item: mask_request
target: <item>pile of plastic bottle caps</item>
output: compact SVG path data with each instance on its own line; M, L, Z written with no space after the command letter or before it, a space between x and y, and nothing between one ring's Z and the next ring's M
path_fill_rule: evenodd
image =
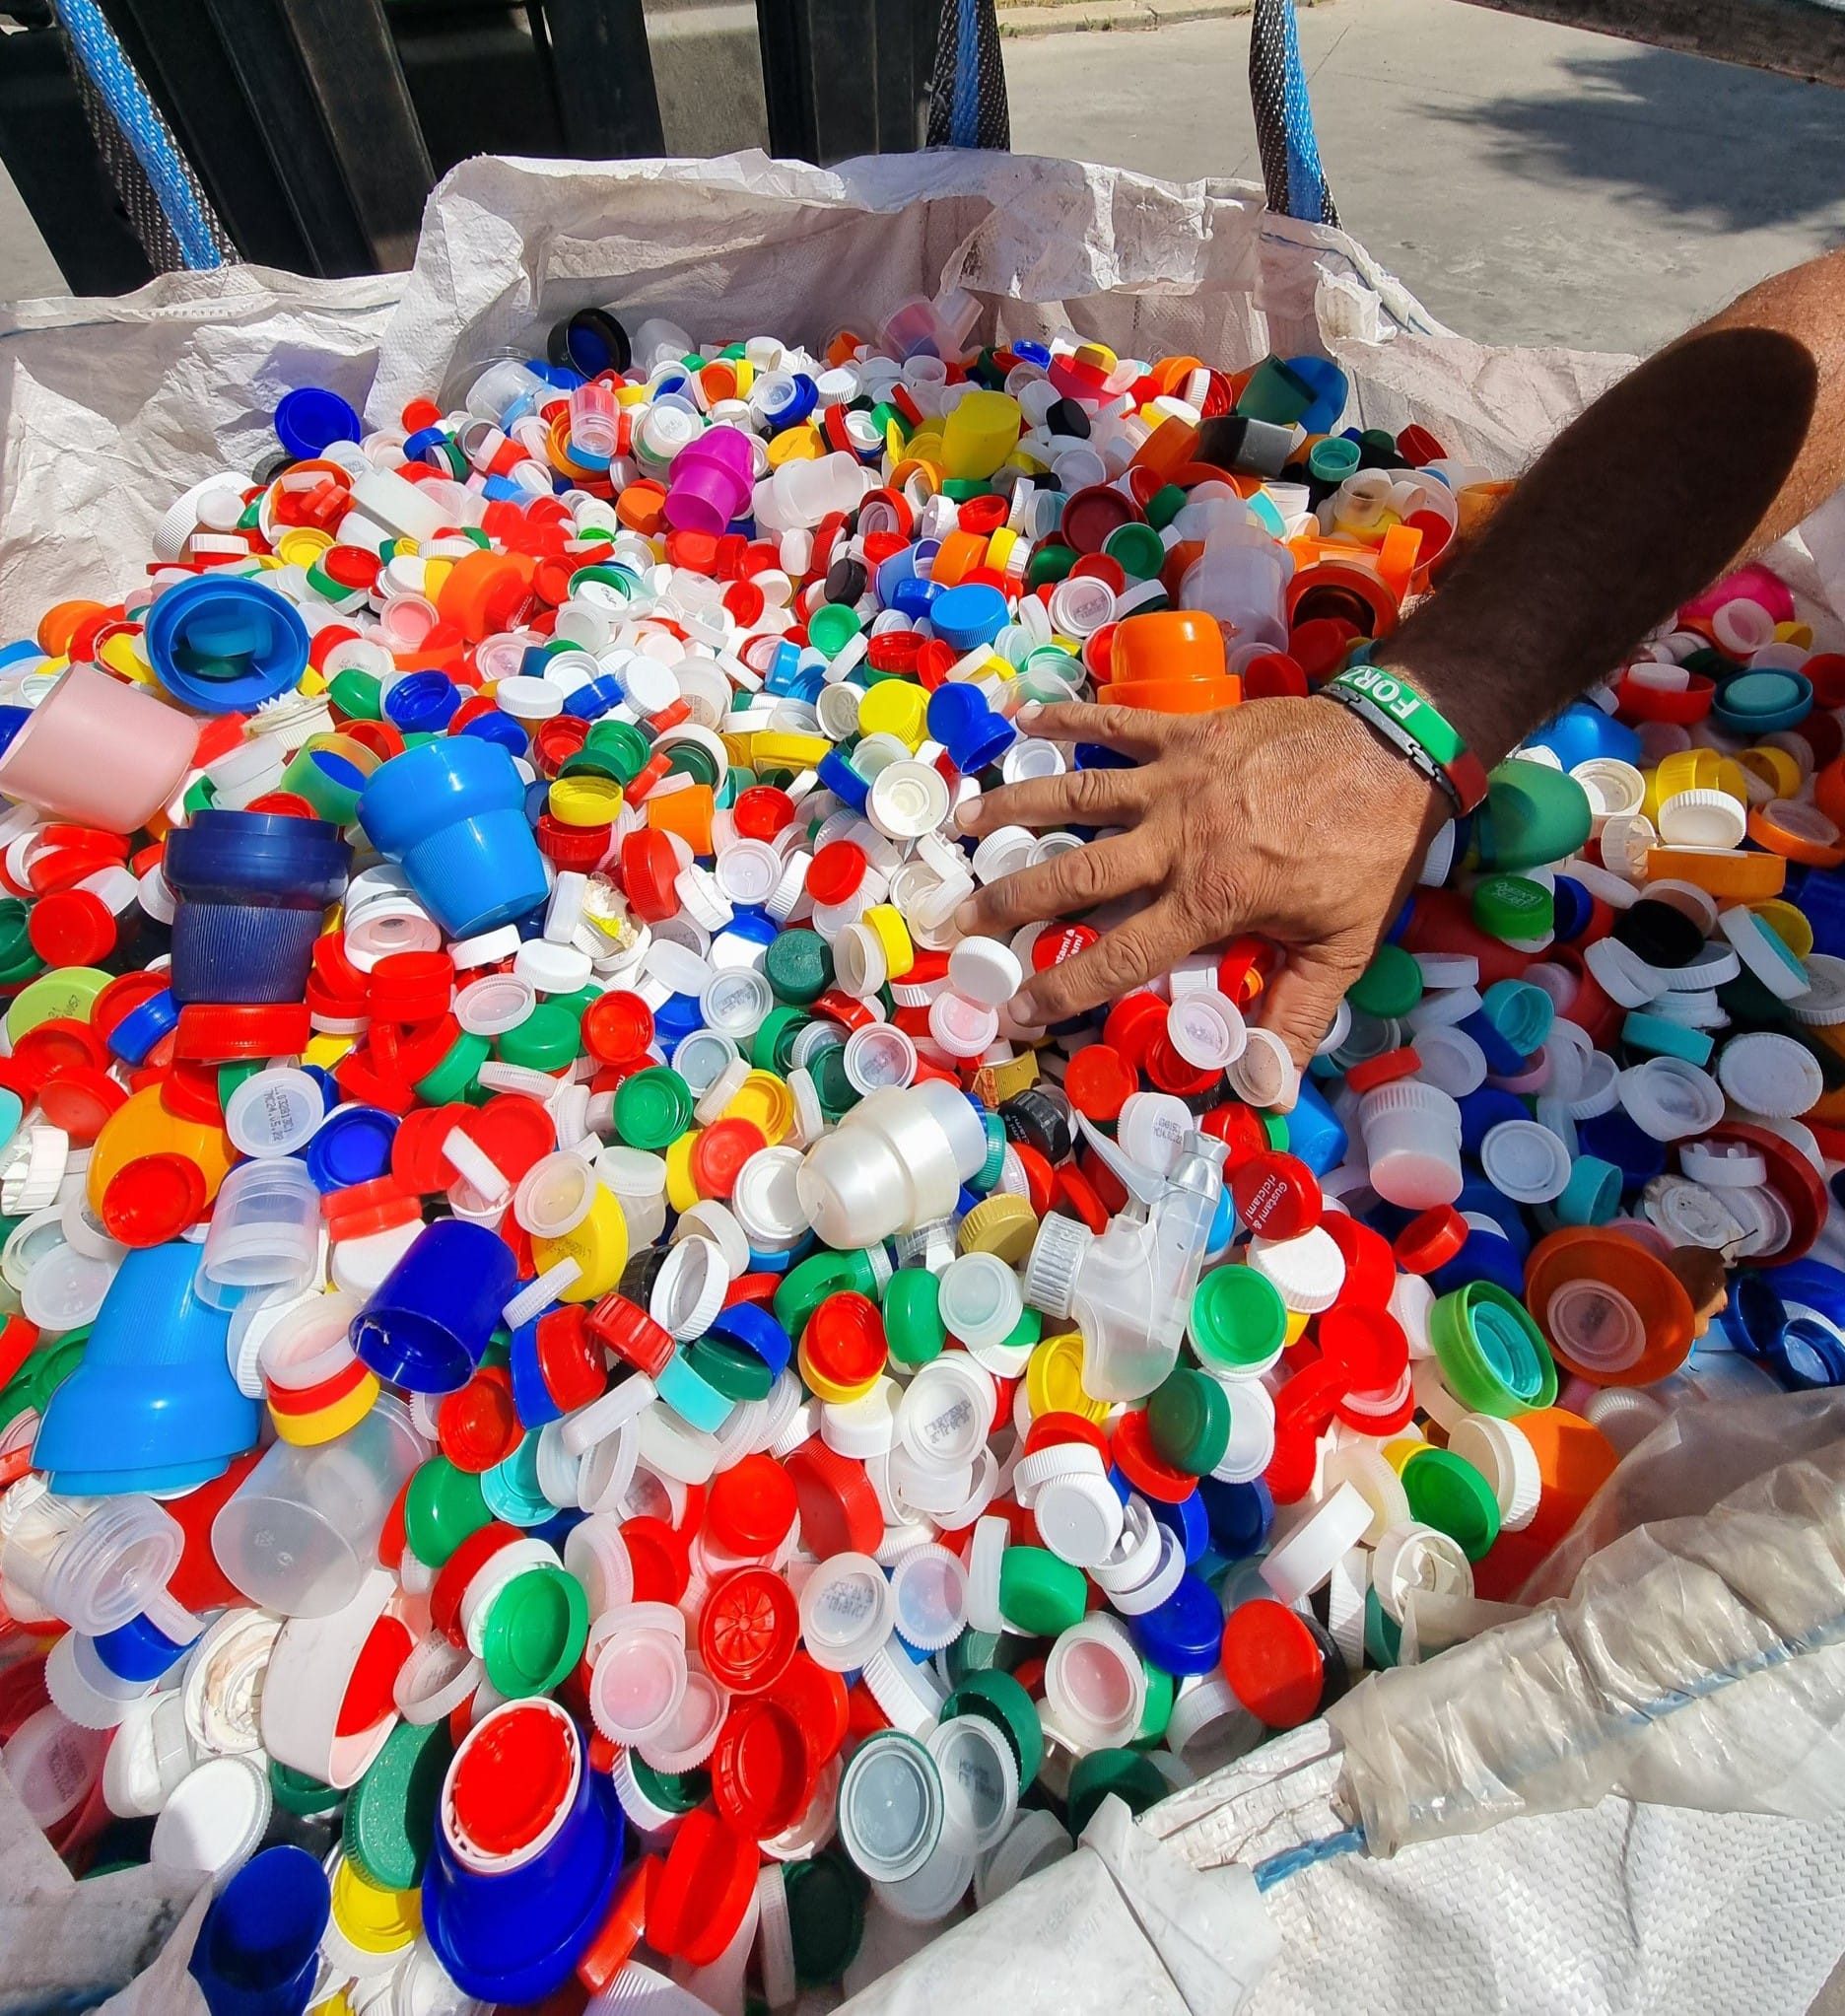
M579 313L548 343L371 431L340 397L298 388L275 411L281 455L193 485L159 521L145 573L114 602L63 602L0 656L0 1582L5 1773L71 1865L206 1871L217 1892L190 1965L214 2011L435 2012L687 1991L726 2014L878 1969L1064 1854L1108 1794L1138 1811L1397 1661L1429 1657L1493 1615L1667 1411L1845 1375L1845 1274L1809 1256L1828 1217L1827 1158L1845 1156L1845 658L1817 655L1783 584L1757 567L1713 590L1493 775L1486 804L1438 836L1410 899L1303 1078L1260 1017L1272 947L1239 940L1071 1025L1020 1026L1020 980L1096 940L1081 920L964 938L954 920L974 891L1085 836L957 827L975 794L1115 757L1020 732L1021 703L1088 695L1176 712L1303 693L1388 634L1496 490L1425 433L1339 432L1346 384L1324 360L1129 360L1075 338L980 350L954 297L808 352L761 335L707 351L674 326Z

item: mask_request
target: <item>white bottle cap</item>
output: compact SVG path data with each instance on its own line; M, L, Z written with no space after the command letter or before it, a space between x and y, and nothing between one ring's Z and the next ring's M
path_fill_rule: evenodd
M1716 1074L1719 1083L1732 1100L1750 1113L1773 1119L1791 1119L1811 1109L1824 1093L1824 1080L1819 1065L1808 1047L1790 1037L1767 1030L1731 1037L1718 1056Z
M272 1812L272 1795L266 1771L244 1757L212 1758L192 1771L171 1793L154 1826L148 1856L154 1866L180 1871L204 1871L219 1889L258 1848Z
M1373 1522L1373 1508L1365 1496L1349 1483L1340 1483L1325 1500L1267 1553L1261 1565L1262 1576L1280 1602L1293 1607L1327 1582L1340 1559L1363 1538Z
M1555 1133L1536 1121L1514 1120L1499 1123L1488 1130L1480 1145L1480 1163L1489 1182L1504 1196L1520 1205L1544 1204L1561 1195L1570 1180L1571 1158L1567 1147Z
M800 1594L800 1618L803 1642L816 1663L832 1671L848 1672L860 1668L873 1650L883 1644L892 1628L892 1605L889 1584L879 1564L869 1556L847 1552L830 1558L815 1569Z

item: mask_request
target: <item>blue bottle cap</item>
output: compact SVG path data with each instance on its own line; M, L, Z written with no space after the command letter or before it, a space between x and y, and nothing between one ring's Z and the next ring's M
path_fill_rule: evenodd
M515 1413L523 1429L533 1430L561 1418L563 1411L551 1397L544 1380L537 1346L537 1316L512 1331L509 1348L509 1370Z
M1554 934L1557 940L1566 943L1575 940L1588 928L1593 916L1593 899L1585 887L1572 876L1556 875L1553 879Z
M862 813L868 800L869 785L854 768L844 753L837 747L828 751L816 767L820 782L845 803Z
M991 645L1009 621L1009 609L1003 591L988 584L975 582L945 590L936 595L928 611L936 635L958 652L964 653L984 645Z
M555 1837L534 1859L514 1869L487 1876L468 1870L458 1860L440 1826L422 1888L423 1924L439 1962L459 1989L486 2002L517 2005L539 2000L562 1985L605 1917L621 1865L625 1823L609 1773L581 1770L571 1808Z
M603 675L586 681L566 696L563 712L579 719L595 720L623 702L625 693L618 679L610 675Z
M1484 1216L1495 1222L1521 1262L1530 1254L1531 1238L1522 1211L1481 1175L1469 1175L1454 1206L1459 1213Z
M913 575L897 582L887 604L914 621L929 617L934 602L945 591L929 581Z
M474 715L458 731L460 736L477 738L502 747L516 756L524 756L529 748L529 737L525 730L511 717L497 710Z
M329 1113L302 1154L309 1173L321 1194L369 1182L388 1172L399 1117L380 1108L348 1103Z
M359 443L365 431L359 414L346 400L328 389L303 386L290 391L281 398L274 413L274 429L284 450L297 460L317 458L335 442Z
M1622 1173L1624 1188L1639 1188L1665 1171L1669 1150L1668 1145L1654 1139L1637 1126L1622 1107L1616 1106L1608 1112L1576 1121L1580 1151L1616 1165Z
M1461 1252L1427 1279L1438 1296L1482 1280L1500 1286L1515 1297L1523 1294L1524 1269L1518 1252L1509 1240L1475 1228L1469 1234Z
M1591 703L1577 701L1526 739L1529 744L1550 750L1566 771L1595 759L1613 759L1639 766L1642 762L1642 744L1637 732Z
M940 686L929 700L926 717L929 735L943 744L958 769L965 775L976 775L999 760L1018 738L1012 724L992 710L977 687L960 680Z
M360 799L359 822L379 852L399 861L414 890L449 938L470 937L520 917L544 901L549 890L543 863L524 812L525 787L507 750L490 741L465 735L438 737L387 761L375 773Z
M1478 1043L1485 1056L1489 1075L1503 1077L1517 1077L1525 1068L1525 1056L1506 1039L1482 1010L1477 1010L1459 1021L1457 1026Z
M1516 1095L1502 1087L1482 1085L1457 1099L1463 1127L1462 1146L1466 1153L1477 1157L1481 1144L1492 1127L1509 1120L1529 1120L1532 1116L1530 1107Z
M9 705L0 708L0 754L4 752L31 718L31 710L20 706Z
M1199 1493L1208 1520L1213 1548L1231 1562L1248 1559L1264 1549L1273 1519L1273 1500L1267 1487L1261 1479L1232 1484L1208 1477L1200 1482Z
M200 1927L187 1967L214 2016L293 2016L307 2007L318 1972L318 1948L330 1915L330 1884L317 1859L300 1846L285 1844L263 1849L238 1870L211 1905Z
M793 1348L789 1334L767 1310L754 1303L742 1302L722 1311L711 1324L708 1335L724 1339L758 1356L774 1375L778 1376L789 1364Z
M411 672L391 685L383 699L383 711L388 720L406 734L419 732L438 733L444 730L461 703L461 695L450 679L438 670Z
M260 1406L239 1391L229 1369L226 1351L230 1312L211 1308L193 1293L199 1248L177 1241L128 1252L112 1280L78 1365L50 1396L34 1449L34 1466L50 1474L53 1491L73 1495L182 1492L221 1476L233 1457L256 1446Z
M426 1225L351 1325L354 1352L379 1376L412 1391L441 1394L459 1388L471 1376L517 1283L512 1252L493 1231L462 1219L447 1218Z
M176 1027L179 1009L169 988L148 999L118 1021L108 1037L108 1048L127 1063L138 1066L161 1039Z
M173 1640L142 1615L112 1631L99 1634L92 1640L99 1659L115 1676L126 1681L154 1681L163 1677L196 1640L197 1634L183 1643Z
M1128 1620L1130 1634L1145 1660L1178 1678L1213 1671L1220 1663L1224 1619L1216 1596L1200 1577L1188 1568L1170 1596L1152 1610Z
M1210 1526L1207 1512L1200 1494L1196 1490L1188 1497L1175 1503L1148 1498L1148 1508L1157 1522L1170 1528L1179 1542L1187 1566L1196 1566L1210 1542Z
M141 642L161 685L185 705L208 715L249 712L297 686L308 663L309 640L302 618L291 602L256 581L212 573L176 585L161 593L148 611Z

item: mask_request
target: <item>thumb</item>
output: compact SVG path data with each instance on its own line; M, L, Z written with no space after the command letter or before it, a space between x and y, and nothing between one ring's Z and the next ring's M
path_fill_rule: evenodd
M1360 952L1335 940L1332 944L1291 948L1284 963L1269 980L1261 997L1258 1023L1280 1037L1286 1044L1298 1070L1304 1072L1332 1024L1345 992L1361 975L1365 962Z

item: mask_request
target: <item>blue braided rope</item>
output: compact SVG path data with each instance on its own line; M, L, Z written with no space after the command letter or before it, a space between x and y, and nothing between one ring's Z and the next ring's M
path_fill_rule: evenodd
M58 17L80 61L144 171L189 270L214 269L225 263L210 223L199 206L176 144L95 0L54 0Z
M972 149L979 147L980 56L977 0L958 0L957 14L955 81L949 143L958 148Z
M1315 126L1299 43L1296 13L1292 0L1283 9L1282 40L1285 65L1284 107L1289 192L1289 215L1315 223L1326 221L1329 199L1328 186L1317 144Z

